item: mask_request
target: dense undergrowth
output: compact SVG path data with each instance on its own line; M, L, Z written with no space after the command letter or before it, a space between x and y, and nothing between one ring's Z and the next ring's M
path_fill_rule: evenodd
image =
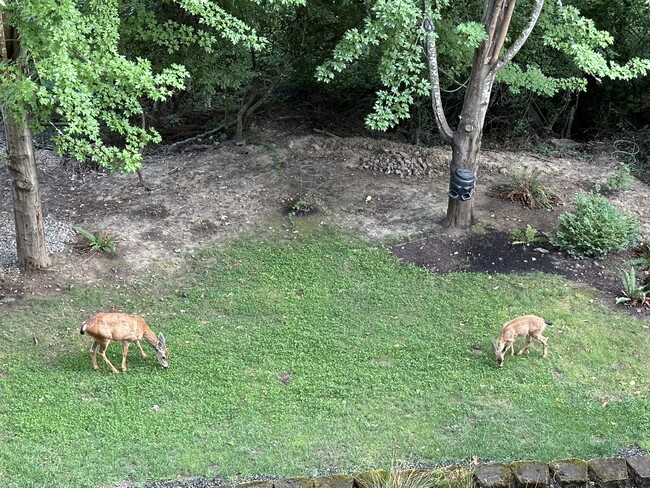
M430 465L475 456L484 459L554 459L610 455L623 446L636 445L650 449L649 330L642 321L601 308L584 290L554 275L435 274L395 260L386 250L329 230L310 237L242 238L225 247L193 256L182 281L153 275L132 286L72 287L57 297L26 302L2 314L0 325L0 484L4 487L63 487L106 486L124 480L170 479L199 474L233 481L258 476L315 475L326 472L390 466L393 455ZM170 369L162 370L153 357L141 358L132 347L127 373L112 374L101 363L99 373L91 370L88 338L79 335L79 325L91 312L112 307L144 315L155 332L165 332L170 354ZM538 345L521 357L507 357L503 368L496 368L491 345L503 321L524 313L536 313L555 323L548 329L549 357L543 360ZM119 364L120 345L111 343L108 356Z

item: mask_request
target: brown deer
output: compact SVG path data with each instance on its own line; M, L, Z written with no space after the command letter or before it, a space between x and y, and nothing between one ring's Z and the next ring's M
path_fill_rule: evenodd
M141 317L124 313L96 313L83 322L80 333L90 335L94 340L90 350L93 369L98 370L96 357L97 351L113 373L118 373L117 369L113 366L106 356L105 352L111 340L122 342L122 360L121 367L122 371L126 371L126 359L130 343L135 341L142 355L146 357L139 341L143 339L154 348L158 361L164 368L168 368L168 354L165 339L162 333L156 336Z
M504 355L509 348L512 356L514 353L514 342L518 336L527 336L524 344L517 354L518 355L522 354L530 344L533 338L540 342L543 346L543 357L547 357L547 338L541 335L547 325L552 325L550 322L546 323L544 319L533 315L528 315L515 318L505 323L501 329L498 339L494 344L496 359L498 365L502 367L504 359Z

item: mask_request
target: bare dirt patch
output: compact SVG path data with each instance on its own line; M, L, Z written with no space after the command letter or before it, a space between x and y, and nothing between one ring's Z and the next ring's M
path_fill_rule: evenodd
M69 225L78 225L92 231L102 231L118 236L118 251L112 256L94 253L80 254L71 243L55 255L52 269L22 277L5 267L0 280L0 295L9 300L38 295L75 281L98 283L118 280L131 281L152 270L176 270L186 254L264 226L284 226L293 233L301 229L293 224L302 217L288 215L286 202L307 195L317 208L304 217L315 222L357 231L364 237L399 243L392 248L396 256L440 272L459 270L486 272L555 272L598 288L609 302L620 292L619 267L632 255L630 251L613 255L602 261L590 260L574 261L549 248L549 253L513 245L507 231L532 226L541 232L553 231L559 213L569 209L574 195L602 181L617 167L609 146L587 148L587 155L577 156L558 151L541 154L484 149L476 194L478 225L471 233L455 236L439 225L447 204L449 148L425 148L369 137L340 137L312 130L307 124L298 125L295 120L270 117L251 128L245 144L223 143L170 154L161 149L145 157L143 171L145 185L140 185L137 176L82 170L46 149L37 150L45 214ZM541 170L545 183L560 195L562 204L551 211L540 209L531 210L495 197L497 190L515 168ZM616 207L632 212L641 222L643 236L650 235L650 213L647 184L637 180L627 189L609 197ZM0 225L13 226L11 192L7 176L2 185L3 211L0 215ZM392 163L393 171L383 171ZM414 165L409 173L404 167Z

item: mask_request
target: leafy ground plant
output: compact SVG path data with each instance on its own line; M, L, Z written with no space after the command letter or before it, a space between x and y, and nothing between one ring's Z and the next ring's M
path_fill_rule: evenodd
M285 206L287 214L296 217L308 215L315 212L320 211L325 213L329 212L328 208L320 198L312 191L307 191L292 197L286 198L280 201Z
M528 246L543 240L541 236L540 237L537 230L528 224L526 229L522 230L518 229L511 229L509 232L514 239L512 243L514 245L519 245Z
M117 237L103 231L94 233L78 226L72 228L86 240L86 244L89 250L94 251L98 251L108 253L113 253L116 249Z
M59 295L19 303L0 312L0 487L9 488L115 486L126 481L139 484L199 475L235 483L257 476L285 477L335 472L357 473L362 470L391 466L392 457L386 446L399 445L405 458L431 465L472 456L494 459L562 459L576 455L587 458L614 454L622 446L637 445L650 450L650 365L647 360L650 338L637 319L590 303L590 292L553 275L437 274L396 260L384 248L321 228L315 235L294 235L289 228L263 237L242 238L208 252L194 254L181 275L143 274L137 284L120 283L66 288ZM127 372L92 371L88 338L79 334L79 327L92 311L113 309L139 314L168 340L169 368L161 369L155 359L131 353ZM498 369L491 346L506 319L532 312L555 322L548 332L549 356L544 360L537 346ZM121 361L121 344L111 343L106 354L113 363Z
M553 205L557 205L559 201L559 196L554 190L547 186L542 181L542 175L541 171L537 169L529 171L516 170L510 177L510 181L505 184L499 191L499 197L505 199L517 202L528 208L540 208L551 209Z
M625 303L637 307L642 307L644 306L650 308L650 290L648 290L647 286L640 284L637 278L635 269L632 265L628 270L621 270L622 291L623 295L616 298L616 304Z

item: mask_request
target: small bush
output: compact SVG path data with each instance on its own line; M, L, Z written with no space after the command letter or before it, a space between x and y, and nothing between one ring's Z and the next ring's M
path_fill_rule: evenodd
M560 217L555 234L549 235L549 241L555 246L565 251L573 257L579 259L587 257L602 257L611 252L625 249L631 246L636 242L639 231L639 222L631 215L616 209L605 197L594 192L586 193L577 194L574 201L578 207L573 211L564 213Z
M550 209L559 202L559 197L556 192L542 183L542 175L540 171L534 169L529 172L516 171L510 178L510 180L500 189L499 198L506 199L519 203L528 208L541 208Z
M633 175L632 177L630 166L624 163L621 167L607 177L603 187L608 191L611 192L619 191L628 188L634 179Z
M317 211L320 211L326 214L329 213L329 210L323 201L311 191L308 191L292 197L286 197L279 200L285 207L287 214L295 217L298 216L303 216L311 214Z

